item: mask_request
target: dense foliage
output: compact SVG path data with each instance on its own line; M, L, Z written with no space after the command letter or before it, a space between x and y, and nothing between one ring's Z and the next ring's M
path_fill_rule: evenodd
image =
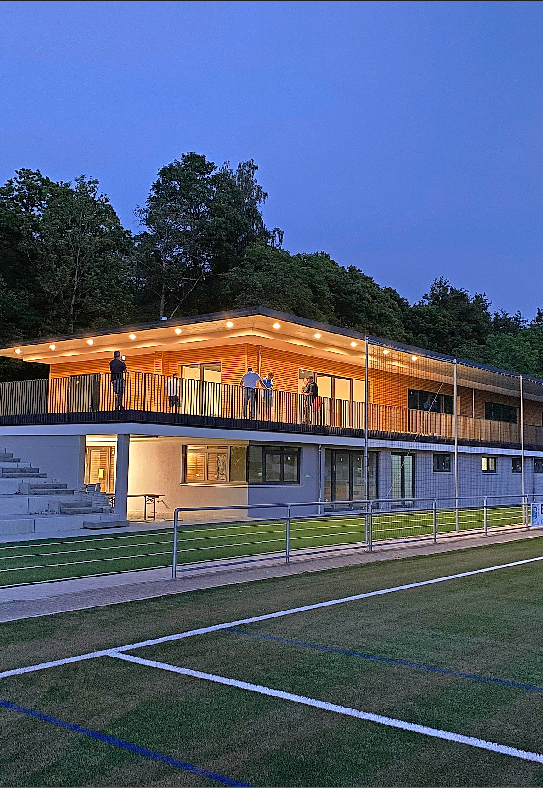
M420 301L411 305L392 288L382 287L356 267L343 267L324 252L291 254L282 247L283 233L279 228L266 229L261 210L267 196L256 179L257 166L250 160L233 169L228 163L219 166L197 153L189 153L161 168L144 205L136 210L142 232L135 235L124 229L107 196L100 194L97 181L81 176L72 183L53 181L39 172L22 168L0 188L0 343L9 344L42 336L56 336L81 331L250 306L262 306L522 372L543 376L543 310L529 323L519 313L491 312L491 304L484 294L471 294L438 277ZM4 360L0 362L0 378L36 377L36 367Z

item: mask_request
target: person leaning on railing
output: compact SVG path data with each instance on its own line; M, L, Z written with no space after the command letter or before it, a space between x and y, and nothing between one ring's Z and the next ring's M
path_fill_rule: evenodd
M114 394L115 394L115 409L120 410L124 408L122 403L125 385L125 376L127 369L125 362L121 358L120 351L114 351L114 357L110 362L111 382Z
M179 380L176 373L174 372L171 377L167 380L166 387L170 407L176 410L180 407L179 391Z
M256 393L256 388L258 383L265 387L264 383L260 376L253 371L252 367L248 367L247 372L242 376L240 384L243 389L243 415L245 420L247 417L247 411L249 411L249 419L253 420L255 415Z

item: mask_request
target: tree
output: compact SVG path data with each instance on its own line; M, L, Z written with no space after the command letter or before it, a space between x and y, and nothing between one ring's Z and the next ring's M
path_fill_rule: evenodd
M260 208L267 196L255 178L257 167L252 160L240 163L234 172L226 162L220 169L204 156L191 152L160 169L144 207L136 210L144 230L138 238L138 279L140 303L162 316L173 317L179 309L208 311L222 308L222 286L219 277L240 263L246 250L256 242L266 244L278 236L266 231Z
M123 322L129 315L131 300L131 287L129 261L132 249L131 235L123 228L107 197L98 192L98 181L81 176L72 184L68 182L53 182L38 171L20 170L0 190L0 244L11 252L0 270L7 290L13 294L11 305L19 303L19 319L15 334L26 336L49 334L72 333L78 330L110 326ZM11 306L4 301L0 306L0 315L9 323Z
M467 290L454 288L446 278L438 278L432 284L429 292L423 296L422 300L412 306L407 318L408 324L407 328L410 341L417 346L450 354L459 353L459 349L466 344L484 344L491 329L490 303L485 294L475 294L472 298Z

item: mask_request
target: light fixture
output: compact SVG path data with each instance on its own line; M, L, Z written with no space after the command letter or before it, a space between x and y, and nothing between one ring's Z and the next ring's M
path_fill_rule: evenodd
M20 348L16 348L15 351L16 354L21 354L21 350Z
M134 340L136 339L136 335L134 333L130 333L132 334L129 334L129 339Z
M94 342L92 338L88 338L90 339L87 339L86 343L90 346L92 346Z
M314 336L315 339L319 339L321 338L321 334L319 333L315 333Z
M227 321L226 325L228 329L233 328L234 325L232 321Z
M411 358L411 359L413 362L417 361L418 357L415 355L414 354Z
M350 343L351 347L356 347L357 345L357 343L353 341Z
M175 331L176 334L179 335L183 332L182 331L180 328L176 328Z
M273 329L276 330L280 329L280 325L281 326L278 322L275 322L273 325Z
M383 353L384 355L388 355L390 352L390 350L388 349L383 349Z
M54 351L56 349L56 345L54 344L50 344L49 347L50 350Z

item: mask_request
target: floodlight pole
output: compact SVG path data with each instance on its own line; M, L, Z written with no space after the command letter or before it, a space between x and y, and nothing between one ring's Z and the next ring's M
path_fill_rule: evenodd
M455 499L455 507L456 531L459 532L459 521L458 498L458 408L457 365L456 357L453 362L454 366L453 393L454 434L454 477Z
M524 416L523 393L523 377L521 373L519 377L520 391L520 428L521 450L521 480L522 502L523 523L527 524L527 509L525 499L525 473L524 442Z

